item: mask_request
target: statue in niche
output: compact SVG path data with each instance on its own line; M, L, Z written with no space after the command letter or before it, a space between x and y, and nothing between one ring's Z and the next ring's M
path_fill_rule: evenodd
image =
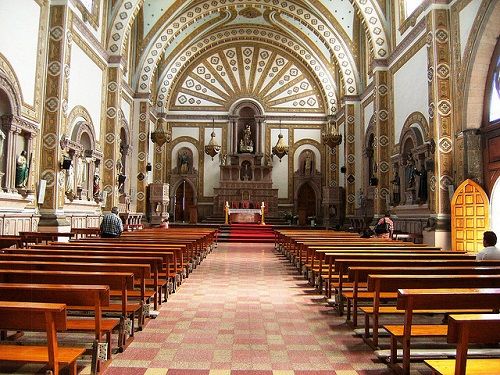
M407 156L405 171L406 186L407 190L416 188L415 187L415 175L416 177L415 170L416 170L415 165L411 151Z
M312 171L312 154L310 150L307 150L305 153L304 166L304 174L307 175L311 175Z
M179 170L180 174L187 174L189 171L189 156L187 151L185 150L181 151L178 156L179 162Z
M96 170L94 175L93 186L93 197L96 199L100 197L100 177L97 170Z
M427 178L427 171L425 168L425 166L423 162L420 170L415 169L414 171L415 175L419 176L418 192L417 195L418 200L419 204L423 204L427 202L428 195Z
M66 194L69 195L73 195L74 193L74 182L75 184L74 175L74 168L72 164L71 163L69 167L66 171Z
M246 153L250 153L253 152L254 148L253 142L251 138L251 131L250 126L251 125L247 124L243 132L243 137L240 141L240 145L239 146L240 152Z
M5 133L0 129L0 158L2 158L4 153L4 145L6 137Z
M87 172L87 164L83 157L79 157L77 160L77 176L76 181L77 185L75 185L79 188L82 188L87 180L86 176Z
M252 173L250 164L248 161L244 161L241 166L240 177L241 180L244 181L248 181L252 180Z
M15 183L16 187L21 188L27 187L26 186L26 185L28 178L29 169L28 168L27 153L24 149L16 160L16 176Z
M394 179L391 181L392 187L393 202L394 206L399 204L401 199L400 190L400 177L397 169L395 169Z
M222 166L226 166L227 164L227 154L220 154L220 165Z

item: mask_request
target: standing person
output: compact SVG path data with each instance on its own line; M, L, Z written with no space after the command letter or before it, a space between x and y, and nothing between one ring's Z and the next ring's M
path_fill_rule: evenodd
M479 252L476 256L476 260L500 260L500 249L495 246L497 242L497 237L495 233L491 231L485 231L483 234L483 243L484 249Z
M394 223L392 219L390 217L390 213L386 212L388 213L385 213L384 217L380 218L375 227L374 230L375 233L377 238L392 238L392 234L394 230Z
M111 212L104 215L102 222L100 226L101 233L101 237L106 238L115 238L120 236L123 231L123 225L121 220L118 214L118 207L112 207Z

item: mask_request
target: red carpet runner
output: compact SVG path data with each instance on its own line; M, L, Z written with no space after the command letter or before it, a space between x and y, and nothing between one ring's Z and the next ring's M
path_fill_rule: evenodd
M231 225L222 227L219 237L219 242L228 242L251 243L274 243L274 232L271 226L267 225L249 224L231 224Z

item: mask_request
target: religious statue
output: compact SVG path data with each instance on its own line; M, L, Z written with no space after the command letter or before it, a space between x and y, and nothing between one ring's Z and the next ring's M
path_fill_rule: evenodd
M312 171L312 160L311 151L307 150L305 154L304 167L304 174L306 175L310 175Z
M83 157L79 157L78 159L77 157L77 172L76 185L78 188L82 188L85 184L86 180L86 162Z
M74 186L75 182L74 175L74 169L72 164L71 163L69 167L66 171L66 194L70 195L74 194Z
M251 131L250 126L251 125L247 124L243 132L243 137L240 141L240 146L239 144L240 152L249 153L253 152L254 147L253 142L251 138Z
M180 173L183 174L187 174L189 171L189 158L188 154L186 150L185 150L181 153L180 153L178 157L179 157Z
M222 166L226 166L227 164L227 154L220 154L220 165Z
M419 180L417 196L419 204L423 204L427 202L428 195L427 180L427 171L423 165L422 167L419 171L415 168L414 174L415 172L415 175L419 176Z
M21 188L27 187L26 186L29 171L28 169L27 152L23 150L16 160L16 176L15 183L16 187Z
M99 185L100 177L96 170L94 175L93 186L93 197L96 199L100 198L100 183Z
M0 129L0 158L3 157L4 145L6 137L5 133Z
M241 166L240 179L243 181L247 181L252 180L252 174L249 161L248 163L247 161L243 162Z
M413 189L415 186L415 165L412 154L410 152L407 156L407 158L405 170L406 188L409 189Z
M399 174L397 168L394 173L394 178L391 182L392 186L393 202L394 206L399 204L401 199L400 190L400 179Z

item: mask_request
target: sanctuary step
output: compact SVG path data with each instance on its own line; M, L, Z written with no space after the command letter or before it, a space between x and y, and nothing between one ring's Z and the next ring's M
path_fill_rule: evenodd
M231 225L224 225L220 227L220 232L218 238L218 242L233 242L264 243L274 243L274 234L273 227L268 225L248 224L233 224Z

